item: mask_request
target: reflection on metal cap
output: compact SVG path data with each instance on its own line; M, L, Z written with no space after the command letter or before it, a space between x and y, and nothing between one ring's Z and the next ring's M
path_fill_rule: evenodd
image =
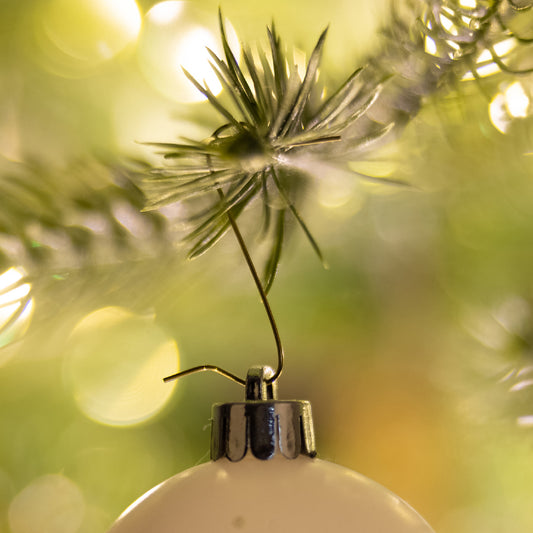
M308 401L280 401L276 399L275 383L268 382L273 373L269 367L253 367L248 373L246 383L246 402L214 404L212 413L211 459L216 460L225 457L231 461L238 461L244 458L250 450L257 459L266 460L280 455L288 459L294 459L300 455L315 456L316 452L311 407Z

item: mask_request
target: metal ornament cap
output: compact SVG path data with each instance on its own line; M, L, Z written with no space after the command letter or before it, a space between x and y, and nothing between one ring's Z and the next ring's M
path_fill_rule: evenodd
M213 409L212 455L215 460L189 469L168 479L142 496L121 515L108 533L203 533L207 532L232 533L238 530L257 533L290 532L323 533L327 531L338 533L434 533L430 526L402 500L376 483L353 471L317 458L311 460L315 453L310 406L308 402L276 400L270 369L251 369L246 380L246 402L215 405Z
M311 407L310 402L297 400L281 401L276 399L275 383L268 381L274 372L268 367L252 367L248 373L246 384L246 401L213 405L212 413L211 460L226 458L233 462L241 460L250 453L258 459L267 460L279 455L290 460L302 455L314 457L316 453Z

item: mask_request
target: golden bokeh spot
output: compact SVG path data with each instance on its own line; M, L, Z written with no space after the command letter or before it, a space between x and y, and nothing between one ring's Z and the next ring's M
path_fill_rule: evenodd
M510 116L514 118L527 118L530 104L530 100L524 89L523 85L518 80L508 86L505 91L506 105Z
M68 344L65 360L65 378L81 411L90 419L106 425L123 426L138 424L153 417L165 406L176 384L164 384L161 378L178 370L179 357L176 343L155 324L153 317L140 316L120 307L106 307L89 314L80 321L74 329Z
M25 281L25 271L20 267L13 267L0 274L0 348L20 339L26 332L30 324L34 309L34 302L31 296L31 284ZM0 355L0 365L6 362Z
M159 3L152 7L146 15L138 50L139 65L147 81L159 92L171 100L186 103L199 102L205 100L204 96L197 90L183 72L183 67L201 84L206 84L214 95L218 95L222 89L222 85L210 65L212 60L206 48L210 48L220 57L223 53L220 42L217 20L212 13L203 10L195 3L171 0ZM239 55L239 46L238 39L232 26L226 21L226 29L229 42L237 55Z
M362 196L358 187L358 182L351 173L339 171L337 172L332 172L324 179L318 180L318 199L321 206L331 209L336 209L344 207L356 198L358 199L357 204L359 207L362 203Z
M85 503L84 498L78 486L69 479L61 475L46 475L36 479L23 489L12 501L9 507L8 514L9 525L12 533L76 533L82 523L85 511Z
M493 126L502 133L507 133L512 121L519 118L526 118L529 114L530 100L521 83L517 81L509 85L495 96L489 105L489 116Z
M37 18L36 35L43 57L43 66L56 74L68 77L76 77L88 74L98 65L112 58L129 44L135 42L141 29L141 15L136 0L79 0L75 2L68 0L53 0L46 3Z

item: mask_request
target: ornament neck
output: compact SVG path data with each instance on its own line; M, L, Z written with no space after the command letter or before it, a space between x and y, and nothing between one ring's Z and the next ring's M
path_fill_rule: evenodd
M246 381L246 401L213 405L212 413L211 460L226 458L232 461L240 461L250 453L258 459L265 460L278 456L293 460L300 455L315 456L316 451L310 402L297 400L281 401L276 399L276 383L270 380L274 372L268 367L254 367L249 370Z

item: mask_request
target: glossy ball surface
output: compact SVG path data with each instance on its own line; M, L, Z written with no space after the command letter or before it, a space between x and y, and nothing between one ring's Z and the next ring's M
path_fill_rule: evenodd
M301 456L293 460L276 457L268 462L249 457L234 463L224 459L191 468L165 481L144 495L125 511L108 533L200 533L215 532L219 533L250 532L258 533L287 532L323 533L330 531L337 533L434 533L430 526L404 501L378 484L353 471L326 461Z

